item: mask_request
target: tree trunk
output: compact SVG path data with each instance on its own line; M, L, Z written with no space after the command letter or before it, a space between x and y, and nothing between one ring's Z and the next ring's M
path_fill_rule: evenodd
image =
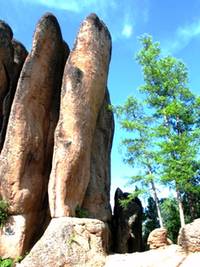
M184 227L185 226L185 222L184 213L183 205L180 193L178 189L176 189L177 198L179 209L179 213L181 225L181 227Z
M157 213L158 215L159 223L161 228L164 228L163 220L161 214L159 203L158 199L155 185L153 180L151 180L151 187L153 192L154 200L156 204Z

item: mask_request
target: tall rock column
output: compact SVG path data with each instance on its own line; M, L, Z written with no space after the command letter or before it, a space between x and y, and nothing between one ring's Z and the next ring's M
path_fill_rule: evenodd
M58 217L74 215L77 205L81 206L83 201L84 197L90 178L90 167L92 143L98 115L104 99L111 51L111 37L106 27L95 14L90 14L83 23L78 34L74 48L71 53L65 67L61 95L61 105L59 121L55 133L55 140L53 160L48 190L51 215L53 217Z
M7 225L1 230L0 239L0 256L16 257L20 255L30 247L33 240L37 233L37 227L40 222L44 212L44 204L47 193L47 186L51 163L51 156L53 136L48 136L53 134L52 126L55 128L57 117L53 100L59 95L66 56L67 49L65 47L57 20L52 14L46 14L39 22L36 28L33 41L33 47L24 64L18 84L9 119L5 141L0 157L0 196L9 203L9 212L13 215Z
M14 97L17 85L18 80L25 60L28 54L28 53L25 47L19 42L13 39L12 42L13 49L14 55L12 67L12 76L10 81L9 82L9 87L6 91L7 94L6 94L5 98L2 99L2 106L3 104L2 111L2 125L0 131L0 149L2 149L5 137L8 121L10 113L11 107Z
M91 174L90 181L88 185L82 206L86 211L88 217L97 219L101 220L105 222L110 222L111 220L110 192L111 175L110 164L110 157L113 137L114 131L114 119L112 111L109 108L110 103L110 99L108 89L106 89L104 101L99 113L96 126L95 133L93 139L91 157L91 167L90 165Z
M12 78L13 68L13 59L14 55L12 43L13 34L11 29L8 24L7 24L3 21L0 20L0 129L1 131L3 120L3 102L5 97L9 90Z

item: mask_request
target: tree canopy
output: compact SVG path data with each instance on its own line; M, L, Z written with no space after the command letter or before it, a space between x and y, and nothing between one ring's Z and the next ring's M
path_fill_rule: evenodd
M157 211L159 212L159 203L156 192L157 184L161 183L173 188L176 193L176 198L179 209L180 220L182 227L185 223L184 208L184 197L189 197L199 192L199 174L200 170L199 153L200 129L200 98L195 96L188 87L188 71L185 64L174 57L162 55L159 42L153 42L152 37L148 35L140 37L142 48L137 54L136 59L141 66L144 80L144 84L140 87L140 91L144 96L144 101L140 102L133 97L129 97L124 105L118 106L115 110L118 116L122 128L126 130L128 134L122 141L123 147L125 148L124 161L129 164L134 168L137 167L136 175L133 175L132 180L134 182L140 181L142 187L151 184L151 190L154 186L154 200L157 201Z

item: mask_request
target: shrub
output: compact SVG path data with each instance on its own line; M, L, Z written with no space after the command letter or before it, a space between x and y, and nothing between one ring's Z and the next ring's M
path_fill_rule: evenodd
M75 211L76 217L81 218L87 218L88 216L88 211L86 209L82 208L81 208L78 204Z
M0 258L0 267L12 267L14 262L13 261L13 260L9 258L5 259Z
M2 227L6 222L9 216L8 211L8 203L6 201L2 200L0 200L0 227Z

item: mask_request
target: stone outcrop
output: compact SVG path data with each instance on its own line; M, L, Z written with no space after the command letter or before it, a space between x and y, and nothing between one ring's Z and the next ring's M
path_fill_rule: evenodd
M45 215L47 206L47 188L51 164L52 144L54 130L58 117L58 107L55 108L54 100L59 98L62 77L66 56L66 50L58 23L55 17L50 14L46 14L38 23L34 36L33 43L33 47L24 64L20 77L12 106L7 129L5 141L0 157L0 196L9 203L9 213L14 216L21 216L20 220L13 217L14 223L9 226L1 233L0 242L5 242L6 236L8 236L8 245L10 239L9 235L15 236L21 244L20 248L14 252L19 256L29 248L41 227L39 225ZM8 234L7 230L9 227L13 229ZM2 245L0 251L0 255L2 255ZM7 251L10 251L11 247L7 247ZM20 236L19 232L23 228ZM16 255L10 255L11 258Z
M81 266L94 267L92 266L99 267L104 266L105 262L106 249L107 241L107 229L106 225L102 222L98 220L86 219L70 218L64 217L66 218L56 218L52 219L46 231L42 237L33 248L28 255L22 262L21 264L17 264L17 267L42 267L46 266L51 267L83 267Z
M115 193L114 213L112 225L113 229L113 248L114 252L119 253L129 253L138 251L142 251L143 247L142 240L142 218L143 210L142 205L139 199L137 198L132 199L128 204L123 208L119 201L127 199L129 193L123 193L118 187Z
M200 252L200 219L196 219L191 223L186 225L180 229L178 239L178 244L183 247L186 252Z
M110 100L107 85L108 72L111 54L111 38L108 30L102 21L94 14L87 17L82 24L71 54L68 46L63 40L59 25L55 17L48 13L41 18L37 25L33 39L32 50L28 53L23 45L14 39L11 28L4 22L0 21L0 147L0 199L8 203L9 220L0 228L0 258L16 258L23 255L33 247L30 253L19 266L103 266L105 262L105 255L109 248L111 215L110 198L110 157L114 127L114 120L113 115L109 108ZM86 209L84 216L94 219L86 219L69 218L65 216L75 216L78 207L81 217Z
M111 174L110 171L110 155L111 151L114 128L114 122L113 113L109 109L110 102L109 93L107 89L106 91L105 98L98 117L94 136L92 146L90 174L91 175L82 206L86 211L88 213L88 217L95 218L101 220L105 222L110 222L111 220L110 193Z
M155 249L169 245L173 244L172 243L172 242L167 236L167 229L163 228L156 228L150 233L148 238L147 243L148 244L150 249Z
M60 115L57 127L55 133L55 139L53 160L48 191L50 208L52 217L73 216L77 205L81 207L83 202L90 178L90 172L92 145L98 115L104 99L111 51L111 39L108 30L94 13L86 18L81 27L76 40L75 46L70 54L65 67L61 95Z

